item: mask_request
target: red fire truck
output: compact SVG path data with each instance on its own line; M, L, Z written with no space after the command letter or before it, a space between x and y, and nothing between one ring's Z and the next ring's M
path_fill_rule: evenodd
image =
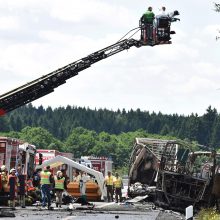
M73 159L73 154L71 153L60 152L56 150L41 149L37 149L37 153L35 157L35 161L36 165L38 165L44 162L45 161L52 159L59 155L62 156L66 157L70 159Z
M18 139L6 137L0 137L0 166L5 165L8 171L9 170L16 166L16 162L17 156L19 149L19 145L20 141Z
M24 176L24 181L28 178L32 176L34 171L35 165L34 160L36 152L36 147L33 145L24 142L15 138L5 137L0 137L0 167L5 166L5 168L2 168L0 175L0 204L3 205L7 204L9 191L9 188L7 180L7 176L9 173L10 169L15 168L19 166L21 167L23 172L22 173Z
M4 164L9 172L11 168L16 168L17 166L21 166L24 174L28 174L30 177L33 173L34 169L34 160L36 152L36 148L35 146L15 138L5 137L0 137L0 167Z
M112 173L112 165L113 161L110 159L106 157L102 157L86 156L82 156L79 161L80 163L86 165L87 167L89 163L89 167L92 168L97 171L102 172L104 176L106 176L108 171L111 171Z

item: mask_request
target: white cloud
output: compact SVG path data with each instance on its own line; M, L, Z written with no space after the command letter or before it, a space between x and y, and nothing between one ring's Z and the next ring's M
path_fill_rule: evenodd
M203 34L209 36L214 37L220 29L220 25L218 24L214 24L206 26L202 32Z
M19 22L17 17L11 16L2 16L4 17L0 17L0 30L1 30L4 31L2 30L18 29L20 26Z
M109 3L98 0L84 0L76 1L66 0L65 3L55 0L51 12L51 16L63 21L67 21L77 23L82 22L91 23L105 23L107 27L110 25L111 27L124 25L127 26L133 23L133 19L134 17L129 11L126 7L114 5Z
M50 4L53 3L49 0L25 0L13 1L9 0L9 1L0 0L0 9L7 9L12 10L17 9L15 10L24 9L30 9L43 7L47 7L50 2Z
M172 25L177 34L172 36L173 44L151 47L132 48L101 61L93 65L72 79L68 80L66 84L56 89L54 93L33 102L34 105L59 106L74 105L115 109L119 108L134 109L139 108L143 110L160 111L167 113L189 113L194 112L203 113L209 104L220 109L216 89L220 87L218 83L220 79L219 74L220 65L218 60L219 50L218 43L214 40L218 26L212 14L212 10L208 11L208 2L203 2L196 11L192 8L185 10L192 2L188 0L179 2L166 1L167 7L181 10L181 21ZM61 1L55 0L32 0L6 1L0 0L0 9L2 14L0 18L0 28L3 32L0 41L0 49L1 93L7 91L39 77L112 44L122 37L126 32L137 26L139 18L146 8L146 1L140 0L138 6L135 2L122 0L116 1L108 0L104 1L98 0L65 0ZM157 1L151 1L155 11L165 2ZM207 25L207 20L211 23Z

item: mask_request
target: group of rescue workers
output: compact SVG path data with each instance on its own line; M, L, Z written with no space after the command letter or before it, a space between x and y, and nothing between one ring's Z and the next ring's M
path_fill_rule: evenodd
M180 19L174 18L173 17L180 14L179 13L178 11L175 11L171 13L166 13L166 7L163 6L160 10L160 12L156 17L153 11L153 8L150 6L147 11L143 14L140 20L141 24L142 27L143 25L143 32L142 37L141 35L143 41L155 41L157 37L158 42L159 41L168 41L171 39L170 36L170 22L173 21L179 20Z
M32 203L41 200L41 206L45 208L52 209L51 205L52 201L52 196L55 195L56 197L56 207L61 208L63 196L63 192L67 189L67 186L70 181L64 169L57 171L55 176L49 166L45 167L45 169L38 169L34 172L32 177L26 177L22 172L22 167L18 166L15 170L13 167L8 174L7 168L4 164L0 169L0 192L10 196L6 200L7 204L15 210L16 200L22 208L25 208L27 195L33 199ZM123 184L122 179L116 172L114 177L110 171L105 178L103 187L106 187L107 192L107 196L108 202L113 202L113 198L115 193L115 203L122 202L122 194ZM73 182L78 182L79 184L80 193L81 197L79 198L81 205L94 205L87 201L86 192L86 183L90 180L90 176L87 175L86 172L76 170L73 174Z
M107 193L107 198L108 202L113 202L114 194L115 196L115 202L118 203L119 201L122 202L122 194L123 184L122 179L116 171L115 175L114 177L110 171L108 171L108 175L105 178L103 187L106 187ZM79 182L80 184L81 199L83 200L82 203L85 204L90 204L87 202L86 195L86 182L90 181L89 180L89 177L87 176L85 172L82 171L80 176L80 172L79 171L75 171L77 172L74 172L74 176L73 181L75 182Z
M62 202L62 194L66 187L68 183L69 178L65 175L65 170L58 170L54 177L48 165L44 170L39 169L35 172L33 176L26 179L26 175L22 174L22 169L19 165L17 168L18 169L12 168L8 174L6 166L2 165L0 169L1 184L0 187L1 194L4 193L9 195L9 200L8 205L14 209L16 205L16 199L22 208L25 208L25 195L30 196L37 201L38 197L37 192L40 192L41 194L42 207L46 207L46 203L48 209L51 209L51 195L52 189L55 193L56 197L56 206L61 208Z
M115 193L115 202L118 203L119 201L122 202L122 195L123 183L122 179L116 171L115 175L114 177L110 171L109 171L107 176L105 177L104 186L106 187L107 191L107 196L108 202L113 202L113 196Z
M167 16L166 12L166 8L163 6L161 9L161 14L160 14L155 17L155 15L153 11L153 8L150 6L147 11L143 14L141 18L141 22L144 24L146 32L146 36L148 40L153 40L153 27L155 27L159 22L158 23L159 18L161 18L163 16ZM156 21L155 19L156 17Z

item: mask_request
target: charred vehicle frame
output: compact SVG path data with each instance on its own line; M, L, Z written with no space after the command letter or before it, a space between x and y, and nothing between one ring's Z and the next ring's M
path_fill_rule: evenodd
M210 207L215 204L214 200L218 197L220 198L220 168L219 170L220 154L213 150L207 151L193 151L191 144L177 140L162 140L143 138L136 138L135 144L130 158L128 195L131 197L148 194L149 195L153 194L155 205L173 210L184 211L189 205L193 205L195 210L199 210L202 207ZM154 191L152 194L152 186L154 186ZM219 183L217 182L219 178Z

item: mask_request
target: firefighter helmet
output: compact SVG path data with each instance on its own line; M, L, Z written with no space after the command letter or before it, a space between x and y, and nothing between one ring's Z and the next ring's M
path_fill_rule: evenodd
M13 167L10 171L10 173L15 172L16 172L16 169L14 168Z
M1 167L1 171L5 171L6 167L7 166L3 165Z

